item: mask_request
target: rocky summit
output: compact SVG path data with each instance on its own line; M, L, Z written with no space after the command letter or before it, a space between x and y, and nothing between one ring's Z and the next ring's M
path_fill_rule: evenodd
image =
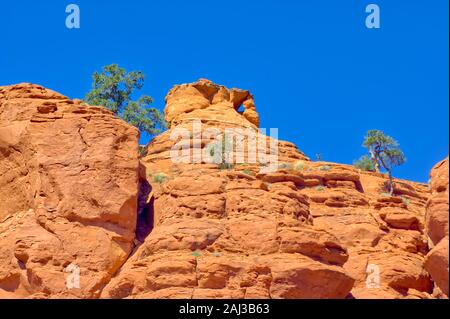
M292 143L279 140L268 132L259 131L259 117L253 96L246 90L226 88L203 78L194 83L175 86L168 92L164 113L169 129L154 138L143 150L138 147L139 131L100 106L90 106L35 84L22 84L0 87L0 298L359 298L448 298L448 181L448 157L433 168L429 185L395 179L394 196L385 193L387 175L358 170L349 165L311 160ZM226 149L224 143L237 141L241 147ZM216 162L226 156L235 160L230 162Z

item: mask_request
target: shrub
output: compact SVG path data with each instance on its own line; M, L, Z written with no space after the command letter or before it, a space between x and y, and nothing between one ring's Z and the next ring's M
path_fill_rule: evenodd
M320 166L319 165L318 170L323 171L328 171L332 169L331 166L327 165L323 165L325 166Z
M408 206L410 203L409 199L406 198L402 196L401 198L404 205Z
M201 253L197 251L195 251L191 253L192 256L197 257L201 256Z
M317 191L322 191L326 188L324 186L320 185L315 188Z
M391 197L391 194L389 193L383 192L379 194L381 195L379 196L384 197Z
M142 157L146 155L147 151L147 149L145 145L139 145L139 156Z
M247 175L254 176L254 175L253 171L246 169L244 170L241 171L241 172Z
M294 168L297 171L302 171L304 170L304 166L305 166L303 161L299 161L295 163Z
M359 158L359 159L354 161L353 163L354 167L364 171L369 171L374 172L375 170L374 162L371 160L369 156L365 155L364 155Z
M167 177L167 175L163 173L156 173L158 174L154 174L152 177L153 182L157 183L161 183L160 184L166 181Z

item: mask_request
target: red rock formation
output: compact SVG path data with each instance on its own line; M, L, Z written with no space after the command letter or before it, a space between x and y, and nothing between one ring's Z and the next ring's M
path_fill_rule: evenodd
M197 82L189 84L178 85L171 89L166 98L165 117L170 127L178 125L186 120L201 119L204 121L221 122L228 122L235 125L259 127L259 116L255 108L253 97L248 91L237 89L227 89L226 87L217 85L206 79L201 79ZM242 113L238 112L241 105L244 109ZM236 112L230 112L233 108Z
M222 131L226 128L249 128L256 131L258 116L251 101L252 117L237 112L239 105L251 99L248 92L234 89L230 90L204 80L195 83L176 87L169 92L165 113L167 121L171 123L171 129L154 139L148 147L148 155L142 159L153 187L152 194L147 210L154 212L154 229L114 279L104 289L102 297L113 298L278 298L345 298L355 282L344 270L342 266L348 258L346 250L333 235L313 225L307 197L301 194L294 179L290 180L284 174L281 181L267 181L259 176L260 163L239 163L232 169L221 169L217 164L205 164L173 163L169 152L178 140L171 140L170 135L177 129L184 128L191 132L187 144L205 150L213 140L201 137L204 131L213 127ZM277 142L283 159L292 161L307 158L290 143ZM201 120L202 129L199 133L193 129L192 120ZM158 180L159 176L167 176L167 180ZM267 152L259 148L257 152Z
M427 245L423 230L424 207L428 196L428 191L425 185L397 180L395 186L395 197L389 197L384 191L386 177L380 174L361 172L350 166L330 163L314 163L310 162L305 164L300 174L308 181L301 192L310 198L310 209L315 225L326 229L337 237L348 250L349 261L343 266L356 281L351 293L354 298L399 298L419 296L428 298L432 288L431 280L423 268L423 258L427 251Z
M425 267L435 282L438 289L448 297L449 295L449 204L449 159L447 158L440 162L432 169L430 183L432 192L432 196L427 204L426 225L426 231L432 244L432 249L425 258ZM440 295L440 291L436 291L436 295Z
M131 251L135 232L138 183L138 131L115 117L105 108L86 106L37 85L20 84L0 88L0 297L47 297L56 298L70 296L86 298L98 297L103 287L124 262ZM67 289L65 268L72 263L81 270L80 289Z
M356 280L350 295L357 298L429 298L433 284L423 266L423 260L427 250L426 238L423 233L423 220L428 193L427 185L396 180L395 197L385 196L383 188L387 178L383 175L361 172L350 166L331 163L309 161L294 145L278 141L280 168L273 172L260 172L261 163L238 163L229 171L214 164L181 164L171 162L170 151L176 141L169 139L174 130L181 127L192 132L187 143L192 149L207 149L211 141L192 129L192 119L200 119L203 130L215 127L223 131L227 127L256 127L236 111L236 104L230 103L231 90L203 81L177 87L169 92L165 114L172 127L169 131L155 138L148 146L147 156L142 159L153 187L154 230L103 293L103 297L168 297L217 297L240 298L246 297L275 298L346 298L351 283ZM366 283L369 279L368 266L375 266L379 272L379 287L374 288ZM160 276L150 275L154 263L158 263ZM168 179L151 181L163 173ZM170 284L163 283L167 277L172 278ZM216 105L212 101L219 101L220 111Z
M138 132L101 107L87 106L35 85L19 85L0 88L0 297L58 298L72 296L87 298L429 298L441 296L437 288L433 294L434 283L444 293L448 293L448 160L436 166L432 173L432 199L427 185L395 179L394 197L386 195L384 188L387 178L381 174L362 172L349 165L310 161L294 144L257 134L259 119L252 96L248 91L224 88L205 79L194 83L174 87L166 98L165 116L170 128L150 142L140 165L137 156ZM253 133L242 139L243 149L233 149L230 154L238 163L225 165L208 162L208 154L228 128L231 135L235 132ZM64 270L71 262L81 268L81 289L67 289ZM174 146L187 146L188 153L173 153ZM279 156L275 170L267 170L273 163L273 151ZM435 247L430 251L426 236ZM174 154L181 154L174 163Z

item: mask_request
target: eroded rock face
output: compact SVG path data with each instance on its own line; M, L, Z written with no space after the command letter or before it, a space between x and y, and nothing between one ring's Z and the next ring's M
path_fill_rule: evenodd
M226 168L200 161L194 164L173 162L170 150L180 139L171 139L172 132L181 128L190 132L186 141L180 143L190 147L189 157L197 150L207 150L211 140L194 129L191 120L201 121L202 130L251 127L251 123L231 105L229 90L205 80L177 87L170 92L167 98L166 119L173 124L169 131L157 137L148 145L147 154L142 160L153 188L151 209L154 213L154 230L101 295L110 298L185 298L269 298L429 298L433 285L430 277L423 267L424 257L428 250L424 227L425 205L430 194L426 185L396 180L395 197L385 196L384 185L387 179L384 175L361 172L351 166L322 162L311 162L293 144L278 141L278 170L262 173L261 168L265 163L241 162ZM226 105L216 114L210 110L217 94ZM245 152L249 152L246 139Z
M225 168L201 160L197 163L174 162L170 151L176 143L183 143L178 136L172 140L171 136L175 130L186 129L189 133L185 142L191 151L208 149L208 145L215 142L210 136L205 137L203 133L213 128L223 133L226 129L249 129L257 132L258 118L250 93L235 89L230 90L205 80L194 83L175 87L167 95L166 120L171 123L170 130L157 137L148 145L147 154L142 160L147 169L146 173L152 186L152 204L148 211L153 211L154 229L118 274L103 291L102 297L113 298L316 298L346 298L353 285L354 279L347 274L343 267L348 258L347 252L334 235L313 225L308 199L298 188L300 176L281 171L279 180L267 180L259 174L263 163L244 162ZM289 162L307 158L291 143L275 141L279 157ZM248 160L250 139L245 138L244 161ZM199 121L203 127L197 132L191 121ZM255 153L271 153L259 145ZM244 105L245 110L242 114L237 111L240 104ZM262 140L270 144L271 138L263 135ZM163 173L167 177L163 180L159 179ZM233 156L240 153L232 149ZM252 116L247 115L248 110L252 111Z
M424 233L424 221L425 207L428 197L428 189L426 185L399 180L395 181L395 196L391 197L385 193L386 177L381 174L362 172L350 166L331 163L306 163L300 173L306 182L300 193L309 196L310 210L315 225L326 229L338 238L348 251L349 261L343 266L356 281L351 293L354 298L429 298L432 291L432 281L423 267L424 257L428 250L426 237Z
M287 182L270 185L250 175L233 170L221 171L212 167L185 167L167 181L154 186L155 201L154 206L155 228L138 250L106 288L101 296L113 298L140 297L240 298L345 298L354 282L341 267L348 257L346 250L334 236L313 226L306 197L300 194L293 183Z
M178 85L171 89L166 98L165 118L170 127L178 125L184 121L194 119L198 119L209 120L217 122L224 122L235 123L244 126L259 127L259 117L255 107L253 97L248 91L237 89L227 89L226 87L215 84L206 79L200 79L199 81L189 84ZM243 111L238 111L242 105Z
M177 86L166 97L165 117L171 127L148 143L145 157L138 159L138 132L102 107L86 106L39 86L25 84L0 88L0 297L61 298L66 297L101 298L434 298L448 293L448 158L433 169L430 190L427 185L396 179L394 197L386 196L384 175L359 171L352 166L325 162L311 162L294 144L258 134L259 117L252 96L248 91L224 88L205 79L194 83ZM234 165L222 165L207 160L217 139L236 132L243 135L242 148L230 150ZM65 270L71 263L81 268L80 289L67 289ZM277 156L276 170L267 170L271 165L274 150ZM188 152L179 152L185 146Z
M0 87L0 298L12 297L49 298L75 297L88 298L98 297L103 287L126 260L133 246L136 223L138 180L138 131L114 116L107 110L101 107L87 106L40 86L28 84ZM80 289L68 289L66 279L71 273L74 274L80 269Z
M432 170L430 176L430 183L432 195L427 205L426 224L426 231L432 244L432 248L426 257L425 263L425 267L432 277L438 290L435 294L439 295L442 291L448 298L449 294L449 231L448 233L449 225L449 159L448 158L438 163Z
M165 118L169 125L170 129L154 138L147 146L147 152L143 161L151 171L151 163L157 164L157 169L164 171L170 170L174 163L206 164L211 163L204 159L209 157L212 144L222 137L231 143L237 143L237 138L243 138L240 142L241 147L234 147L229 153L237 163L261 163L270 164L270 155L276 153L279 162L292 162L296 160L310 160L292 143L279 140L270 136L266 136L264 131L260 132L258 128L259 118L251 94L247 91L236 89L228 89L203 78L194 83L179 85L170 90L166 98ZM180 149L185 146L188 150L187 154L180 152L176 161L171 151ZM239 110L240 105L244 106L244 111Z

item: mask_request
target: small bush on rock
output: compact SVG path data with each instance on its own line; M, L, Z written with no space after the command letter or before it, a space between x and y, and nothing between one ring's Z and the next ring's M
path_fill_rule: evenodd
M153 182L157 183L161 183L160 184L166 181L167 179L167 175L163 173L156 173L158 174L154 174L152 177Z

